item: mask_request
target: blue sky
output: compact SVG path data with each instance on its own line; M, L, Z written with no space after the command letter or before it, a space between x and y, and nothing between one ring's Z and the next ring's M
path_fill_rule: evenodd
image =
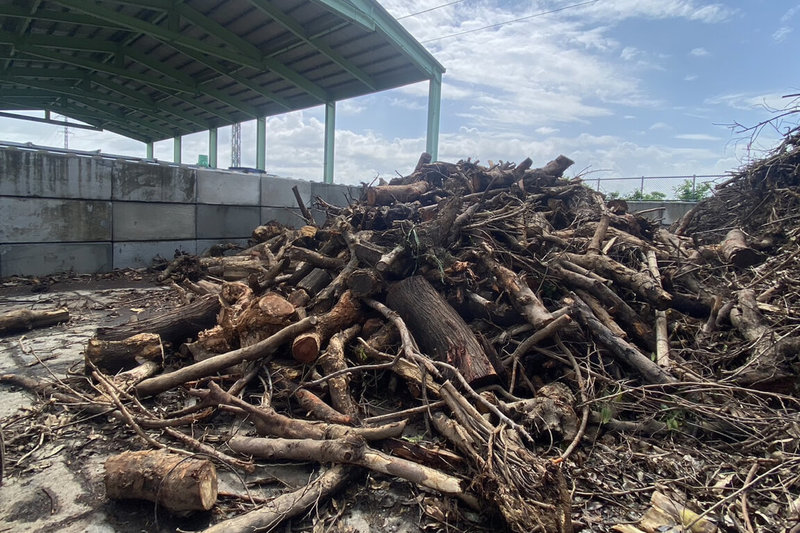
M734 122L749 126L772 116L774 110L792 102L780 96L799 92L800 1L752 0L719 3L700 0L601 0L576 7L580 0L466 0L400 21L448 69L443 79L440 159L453 161L469 157L486 161L519 161L530 156L538 166L563 153L577 162L570 174L584 172L591 180L599 177L719 174L738 168L748 157L748 139L728 128ZM337 110L336 182L355 183L410 171L425 146L427 82L339 103ZM267 166L270 173L318 181L322 173L323 109L315 109L268 118ZM144 156L144 144L111 134L72 129L69 141L71 148ZM57 127L0 119L3 140L62 146L64 133ZM449 0L382 0L383 7L399 18L444 4ZM192 162L207 151L207 134L201 133L183 139L183 161ZM255 124L243 124L243 165L255 167ZM220 167L230 161L229 128L220 129ZM755 148L772 147L779 133L767 128L756 142ZM156 159L172 159L172 141L163 141L155 146ZM528 16L526 20L453 37L449 35ZM564 7L556 13L538 14Z

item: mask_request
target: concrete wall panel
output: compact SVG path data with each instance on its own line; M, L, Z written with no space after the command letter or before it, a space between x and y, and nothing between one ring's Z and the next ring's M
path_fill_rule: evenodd
M111 243L38 243L36 244L14 244L0 245L0 276L25 275L33 275L37 276L70 271L78 273L90 273L107 272L112 269Z
M169 260L174 258L176 250L191 254L197 254L197 246L195 240L183 240L179 241L155 241L133 242L115 242L113 245L113 268L137 268L148 267L152 265L153 259L157 256Z
M272 220L289 227L294 228L298 228L306 224L299 209L283 207L261 207L261 224L264 224Z
M256 206L231 206L197 205L197 238L205 239L228 238L246 238L251 235L253 229L260 224L260 208Z
M195 239L195 204L168 204L113 202L113 241L180 240Z
M329 184L313 182L311 185L311 191L312 197L318 196L328 203L333 205L342 206L348 205L348 199L353 198L358 199L360 194L360 188L336 184Z
M0 211L4 220L0 227L0 243L43 242L111 241L110 201L85 200L0 197Z
M0 195L35 197L100 199L108 200L111 196L111 178L114 165L112 160L102 158L73 155L59 155L46 152L15 149L0 150Z
M189 203L196 201L196 174L194 169L161 164L141 163L118 161L115 167L112 192L113 200L156 202L166 202Z
M196 244L197 254L200 255L205 253L214 245L223 242L219 239L197 239ZM248 246L248 238L231 238L229 239L224 239L224 244L232 243L240 246L244 251ZM229 255L236 252L230 251L224 255Z
M638 211L649 210L657 208L662 208L657 211L651 211L642 215L651 220L658 221L662 224L666 225L670 225L678 220L692 208L697 204L694 202L683 202L673 201L665 202L643 201L627 201L629 212L634 213Z
M313 184L307 181L265 176L261 178L261 205L271 207L297 207L297 203L291 187L297 186L301 197L307 207L311 207L312 195L312 188Z
M240 174L236 173L211 170L199 169L197 173L197 202L207 204L244 205L259 205L260 199L260 185L261 177L257 175Z

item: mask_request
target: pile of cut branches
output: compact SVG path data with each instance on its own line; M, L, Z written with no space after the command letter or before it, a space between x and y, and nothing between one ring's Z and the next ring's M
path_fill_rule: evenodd
M574 180L561 177L572 161L562 155L539 169L528 158L519 164L431 163L424 153L413 173L384 185L366 186L361 200L343 208L317 201L329 217L320 228L301 203L309 225L294 230L274 224L255 228L253 246L234 255L181 259L162 277L195 301L174 312L114 328L101 328L86 350L87 376L81 393L56 384L26 384L62 402L109 413L138 433L140 446L201 455L248 472L259 459L333 463L307 487L211 527L212 531L243 531L272 527L340 487L360 468L395 476L456 499L461 507L495 516L511 531L571 532L574 525L608 528L629 518L622 509L646 505L629 497L649 490L656 509L694 508L695 514L649 511L638 527L618 525L620 531L653 531L664 526L707 528L788 525L798 513L794 499L753 517L746 492L761 483L750 505L765 508L780 486L790 492L798 489L797 335L800 320L789 280L763 288L767 280L796 264L795 252L776 265L742 227L729 228L718 243L699 242L656 226ZM233 436L214 431L213 420L232 415L251 422ZM662 456L705 457L706 463L687 474L677 463L649 463ZM150 463L131 461L130 470L143 476L173 468L160 456ZM631 444L649 446L647 471L632 476L627 466L639 465ZM752 464L742 482L735 473L723 478L723 462ZM599 499L617 510L598 517L590 503ZM202 486L195 508L208 509L210 487ZM397 440L421 427L427 428L423 439ZM180 276L190 261L206 275ZM170 508L160 493L148 496Z

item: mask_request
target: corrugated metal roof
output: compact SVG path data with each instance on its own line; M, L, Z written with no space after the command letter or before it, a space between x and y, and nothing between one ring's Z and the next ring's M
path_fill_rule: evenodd
M444 68L374 0L26 0L0 0L0 110L46 109L144 142L155 141L379 91L429 79L444 72Z

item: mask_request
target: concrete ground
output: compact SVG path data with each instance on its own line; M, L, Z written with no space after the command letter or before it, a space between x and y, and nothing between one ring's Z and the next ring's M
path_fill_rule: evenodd
M232 514L251 508L250 503L221 498L212 511L185 517L175 517L147 502L107 500L104 487L104 461L111 455L125 450L145 448L132 431L118 422L103 416L89 415L46 398L40 398L4 380L0 382L0 429L5 441L4 467L0 489L0 533L28 531L37 532L162 532L199 530ZM156 310L179 305L179 296L169 288L157 287L134 272L119 279L67 279L54 284L27 280L0 280L0 313L20 308L37 309L69 308L71 317L68 323L0 337L0 375L16 374L41 380L82 379L84 347L98 326L115 325ZM350 533L376 531L403 533L422 530L424 526L440 522L426 517L426 510L438 516L445 502L435 495L419 491L416 487L401 480L361 473L343 495L336 496L336 504L325 503L281 529L285 531L300 529ZM304 486L317 465L262 465L244 481L238 474L218 466L221 491L244 493L243 482L263 481L250 487L253 496L269 497L286 489ZM233 421L221 421L221 433L232 427Z

